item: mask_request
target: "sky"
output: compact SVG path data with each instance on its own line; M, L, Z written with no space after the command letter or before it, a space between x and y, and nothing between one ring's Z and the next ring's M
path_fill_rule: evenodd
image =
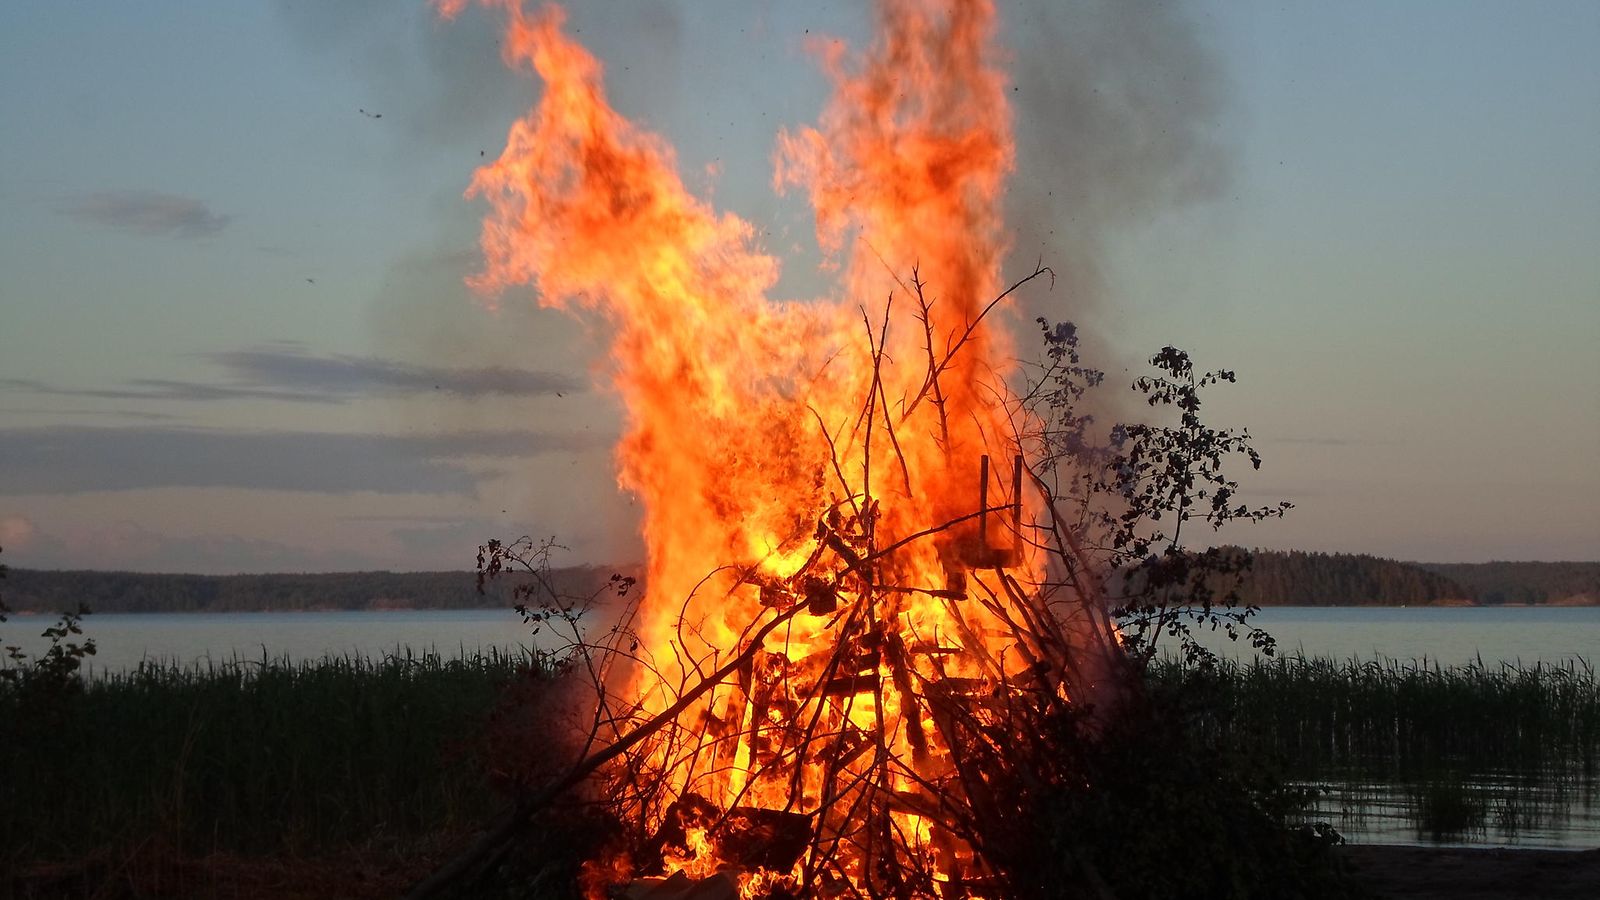
M478 204L461 197L475 165L498 154L508 125L538 97L538 84L501 66L492 17L475 10L444 24L419 0L98 3L21 0L0 7L0 560L13 566L211 572L471 568L476 545L489 537L554 536L569 549L560 562L620 563L640 559L634 502L616 487L610 453L622 421L601 374L604 331L512 292L490 304L461 284L477 267ZM1078 321L1119 389L1166 343L1239 374L1205 408L1216 424L1248 428L1266 462L1244 482L1251 499L1295 502L1287 518L1222 534L1235 543L1437 561L1600 559L1600 3L1587 2L1061 3L1001 2L1001 40L1015 87L1018 166L1006 199L1015 271L1041 260L1062 274L1053 290L1027 296L1014 315L1023 336L1033 315ZM812 297L828 289L804 200L769 189L776 131L814 121L828 89L805 45L813 33L865 45L870 19L857 2L572 2L570 27L605 63L614 105L674 143L689 186L756 224L766 247L786 260L779 294Z

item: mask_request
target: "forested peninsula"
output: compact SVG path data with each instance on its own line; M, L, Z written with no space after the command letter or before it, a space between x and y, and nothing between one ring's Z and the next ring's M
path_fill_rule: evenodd
M1501 562L1450 564L1404 562L1372 556L1295 551L1256 551L1250 573L1244 578L1239 591L1244 602L1265 606L1600 605L1600 562Z
M514 587L528 576L511 574L484 583L481 593L475 571L292 573L226 575L162 574L82 570L66 571L10 569L0 587L5 604L14 611L52 613L84 605L96 613L298 611L505 608L515 605ZM583 566L554 569L547 574L560 593L587 596L600 592L614 572L633 576L635 567L619 569Z

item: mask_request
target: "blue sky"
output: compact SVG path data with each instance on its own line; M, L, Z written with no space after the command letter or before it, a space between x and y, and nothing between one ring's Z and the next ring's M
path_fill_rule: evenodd
M603 335L513 295L491 313L459 283L474 267L478 207L459 196L482 152L492 157L537 86L501 69L489 16L439 24L420 1L71 4L25 0L0 7L0 530L11 565L213 571L468 567L480 539L526 533L559 535L579 561L637 558L630 500L615 489L607 451L619 428L616 406L591 377ZM1267 460L1253 490L1298 504L1287 520L1230 535L1241 543L1441 560L1600 559L1600 5L1584 2L1056 4L1001 3L1016 90L1019 163L1010 198L1018 270L1041 258L1065 276L1024 311L1083 322L1116 381L1130 378L1142 357L1170 342L1241 376L1211 407L1222 424L1249 426ZM827 86L801 47L809 29L862 43L867 19L855 3L693 2L573 3L571 25L606 63L615 104L675 143L689 183L762 227L769 249L787 258L782 291L801 297L823 290L807 209L768 190L776 129L814 120Z

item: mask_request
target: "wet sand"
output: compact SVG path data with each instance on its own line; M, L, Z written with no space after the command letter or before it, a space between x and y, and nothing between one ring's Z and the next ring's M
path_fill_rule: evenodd
M1358 879L1379 897L1406 900L1429 898L1461 900L1593 900L1600 897L1600 849L1577 851L1486 848L1452 848L1364 845L1352 845L1340 849Z

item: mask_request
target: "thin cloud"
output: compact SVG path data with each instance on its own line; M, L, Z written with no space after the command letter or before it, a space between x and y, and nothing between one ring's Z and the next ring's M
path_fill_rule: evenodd
M441 392L467 397L499 395L531 396L580 391L584 383L567 374L502 367L450 368L418 365L380 358L348 355L315 356L293 348L256 348L209 354L210 359L230 371L239 382L262 388L340 396L360 394Z
M80 410L67 410L56 408L32 407L0 407L0 414L11 415L32 415L79 418L84 417L99 417L129 419L145 421L168 421L181 418L169 414L138 410L110 410L102 409ZM0 384L5 384L11 380L0 380Z
M131 399L159 399L189 401L206 401L248 399L266 399L296 402L329 403L338 402L336 398L311 392L278 390L269 388L227 386L186 381L161 379L134 379L125 383L133 389L121 392L119 397ZM105 391L101 395L110 396L117 392Z
M299 572L367 570L396 568L396 560L345 548L309 547L220 533L175 535L161 532L136 521L117 520L84 527L69 528L57 534L37 529L28 534L29 541L6 547L12 565L34 569L78 569L89 568L162 573L178 572L223 575L250 572L290 571ZM0 518L0 536L7 521Z
M291 391L243 386L231 386L162 379L135 379L124 382L124 388L67 388L29 379L0 379L0 388L46 395L110 400L203 401L261 399L317 403L338 403L342 399L312 392Z
M337 517L339 521L370 523L380 523L431 526L452 526L486 521L455 515L378 514L367 515L342 515Z
M94 388L65 387L31 379L0 378L0 388L46 395L114 400L202 402L258 399L301 403L340 404L365 395L447 394L467 398L498 396L538 396L581 392L586 384L570 375L505 367L454 368L417 365L382 358L348 355L314 356L288 343L265 347L208 354L204 357L226 370L228 379L219 383L166 379L132 379L114 387Z
M183 196L144 191L108 191L88 194L63 209L63 213L83 220L148 236L164 236L193 239L219 233L234 217L213 212L201 201Z
M427 435L341 434L313 432L267 432L162 428L53 427L34 429L0 429L0 495L57 494L181 487L218 487L341 494L366 491L393 494L474 494L479 483L497 474L466 464L470 460L526 458L549 452L583 452L599 448L607 440L591 435L523 431L469 432Z
M1260 438L1259 442L1263 444L1279 444L1334 447L1390 444L1394 441L1357 438L1318 436L1306 437L1276 437Z

